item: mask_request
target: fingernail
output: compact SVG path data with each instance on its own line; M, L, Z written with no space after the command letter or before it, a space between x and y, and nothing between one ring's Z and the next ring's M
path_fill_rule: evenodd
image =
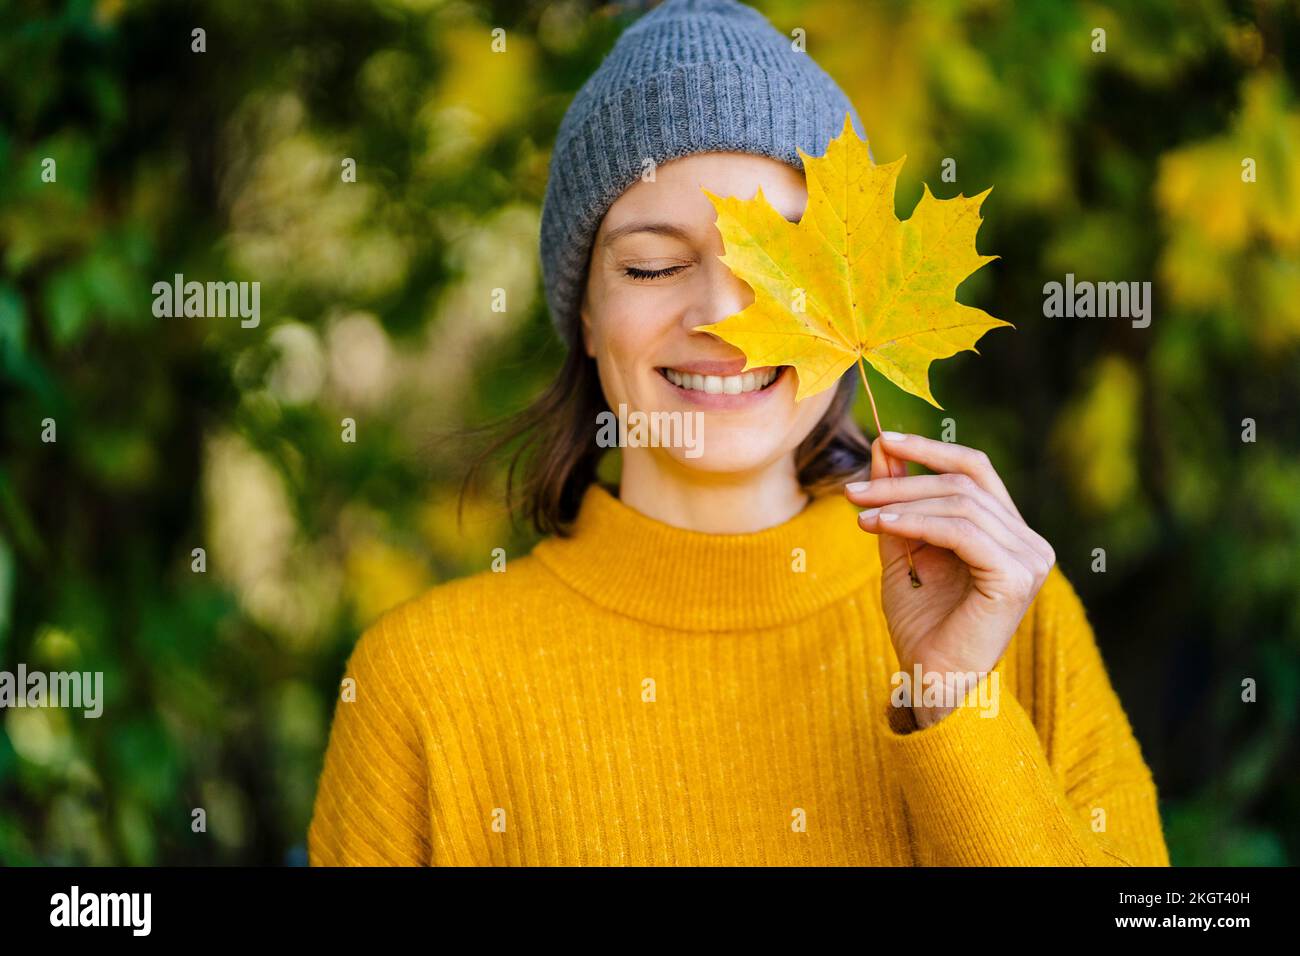
M879 513L880 509L878 508L871 508L860 513L860 517L869 519L873 518Z
M907 437L905 434L892 431L885 431L881 433L880 437L890 442L901 442Z
M881 513L878 519L883 522L892 522L897 521L900 516L896 513Z
M866 490L869 485L869 481L859 481L846 484L845 487L846 491L851 494L857 494Z

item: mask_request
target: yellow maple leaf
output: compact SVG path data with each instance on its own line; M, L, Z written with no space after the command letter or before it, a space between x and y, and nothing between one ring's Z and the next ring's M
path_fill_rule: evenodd
M701 187L713 204L727 253L720 259L754 291L755 302L718 323L695 326L739 348L747 358L745 368L791 365L798 376L797 402L834 385L848 368L864 359L894 384L942 409L929 390L928 372L931 362L970 349L987 330L1011 324L954 300L958 284L996 256L979 255L975 248L980 206L990 190L971 198L935 199L927 186L910 219L901 223L894 211L896 180L905 158L877 167L846 116L842 134L830 141L824 157L812 157L799 150L806 173L808 203L800 222L792 223L770 205L760 189L752 200L719 197Z

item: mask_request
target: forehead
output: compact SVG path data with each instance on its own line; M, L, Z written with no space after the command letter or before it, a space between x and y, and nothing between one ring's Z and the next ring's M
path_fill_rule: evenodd
M712 224L717 212L703 190L707 189L715 195L751 199L760 186L768 201L789 220L797 221L806 205L807 193L803 171L768 157L742 153L717 152L692 155L673 160L656 168L654 181L639 179L612 204L602 221L599 232L604 237L639 220L678 220L684 225Z

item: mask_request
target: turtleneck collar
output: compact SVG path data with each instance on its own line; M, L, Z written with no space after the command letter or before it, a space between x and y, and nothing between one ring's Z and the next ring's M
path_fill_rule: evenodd
M880 570L875 539L857 526L855 506L842 496L832 493L814 499L799 513L782 524L749 534L712 534L678 528L653 519L622 502L604 486L593 483L585 494L570 538L550 537L537 545L533 555L572 588L604 608L654 625L685 630L727 630L768 627L796 621L865 587ZM797 549L802 549L804 571L796 571Z

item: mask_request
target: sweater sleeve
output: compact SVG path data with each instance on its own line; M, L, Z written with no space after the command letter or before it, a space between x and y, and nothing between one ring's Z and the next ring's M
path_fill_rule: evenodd
M920 862L930 866L1169 866L1153 779L1109 678L1079 598L1060 570L1054 567L1032 610L1037 654L1051 654L1049 701L1051 760L1025 708L1005 687L993 698L977 696L998 689L987 674L956 709L928 728L917 729L910 709L885 708L884 747L896 770L910 814ZM984 700L995 700L997 707L978 707Z
M364 633L349 658L334 717L308 833L308 860L312 866L412 866L430 864L430 814L428 778L418 714L411 704L414 698L408 666L392 643L401 630L400 617L389 614Z

